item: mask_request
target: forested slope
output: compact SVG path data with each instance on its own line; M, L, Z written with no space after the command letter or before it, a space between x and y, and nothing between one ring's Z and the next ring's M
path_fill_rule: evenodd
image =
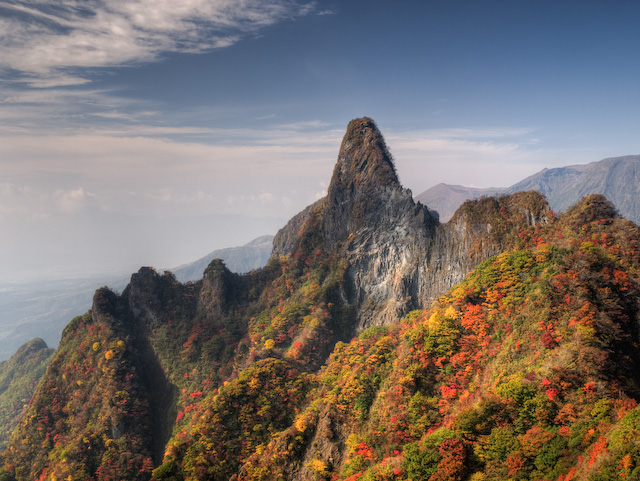
M14 479L140 480L403 479L421 480L588 479L638 479L640 458L637 401L640 396L639 305L640 236L636 225L619 217L604 196L589 196L557 218L535 191L465 203L445 226L401 187L380 133L369 118L351 122L342 145L327 198L298 215L276 238L277 251L265 268L239 277L214 260L200 282L182 285L172 274L141 268L120 296L106 289L97 291L91 312L70 322L57 353L3 455L3 468Z

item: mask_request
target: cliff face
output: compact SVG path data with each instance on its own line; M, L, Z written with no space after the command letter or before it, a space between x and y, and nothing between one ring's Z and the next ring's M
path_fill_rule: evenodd
M348 239L349 235L371 230L386 231L392 229L398 224L399 218L405 216L407 211L415 207L409 191L402 188L397 177L391 156L381 135L372 119L362 118L350 122L342 142L328 191L326 211L324 219L324 234L328 244L334 244ZM420 217L420 212L416 212L418 220L417 226L421 231L424 221ZM412 224L412 219L406 219Z
M420 308L426 308L441 295L454 285L459 283L476 266L483 261L502 252L523 246L541 227L549 222L549 207L543 197L536 192L532 191L494 198L486 198L465 202L458 210L450 222L439 225L436 230L431 249L426 254L418 270L419 285L416 296Z
M349 262L344 298L358 312L355 330L359 332L371 325L384 325L398 320L411 310L427 307L431 302L464 277L478 262L516 245L518 239L512 233L546 221L548 207L539 195L521 194L496 200L483 200L465 204L450 224L440 225L437 214L419 203L415 203L409 190L402 187L396 174L392 158L378 129L370 118L351 120L344 136L326 199L320 206L323 213L323 233L328 249L340 252ZM292 249L293 242L284 243L278 239L292 239L292 225L277 235L274 252L285 252ZM309 208L294 218L299 226L308 213Z
M342 143L328 192L323 221L323 230L328 248L342 251L349 262L348 277L350 284L346 296L349 302L359 311L358 330L373 324L384 324L398 319L415 301L418 259L430 245L438 222L437 217L421 204L415 204L410 191L401 187L398 180L391 156L377 127L371 119L361 118L350 122Z

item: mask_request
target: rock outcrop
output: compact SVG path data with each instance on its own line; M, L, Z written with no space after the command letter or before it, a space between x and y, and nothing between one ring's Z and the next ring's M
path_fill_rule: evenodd
M398 179L392 158L374 121L366 117L351 121L343 139L326 198L301 212L275 237L274 252L280 254L292 251L305 219L314 208L323 209L323 232L328 249L341 252L349 262L344 298L358 313L355 330L359 332L372 325L385 325L396 321L411 310L424 308L453 285L461 281L472 268L485 259L513 246L518 238L512 232L546 221L548 206L542 197L535 193L521 193L496 199L491 198L465 203L448 224L440 224L437 213L413 199L411 191L402 187Z
M229 304L233 303L235 299L240 298L241 284L242 282L240 276L229 271L221 260L215 258L205 270L198 303L198 313L209 318L218 318L224 315L227 311Z
M328 192L324 216L323 231L329 248L343 249L350 263L348 278L352 282L346 298L361 311L358 329L374 324L384 324L396 320L415 304L417 264L417 259L431 243L438 223L437 216L422 205L414 203L411 192L401 186L396 173L392 158L378 129L371 119L364 118L351 121L344 136Z

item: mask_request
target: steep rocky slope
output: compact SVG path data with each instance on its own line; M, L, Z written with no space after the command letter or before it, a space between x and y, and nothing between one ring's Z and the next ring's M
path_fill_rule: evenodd
M415 203L399 183L383 138L371 120L363 117L348 124L327 197L299 214L274 240L274 254L265 268L242 276L230 272L220 260L210 263L202 281L182 285L172 274L141 268L120 296L104 288L96 293L91 312L72 321L65 331L59 349L2 457L7 475L19 479L147 480L346 479L585 479L606 471L631 479L640 459L640 447L619 440L636 435L638 386L639 238L637 227L619 217L603 197L590 197L557 220L539 194L532 192L466 202L448 224L441 224L427 207Z
M357 329L394 322L411 310L425 307L452 285L460 281L480 261L514 246L518 239L515 232L547 221L548 205L534 193L522 193L497 200L493 199L463 206L450 224L440 225L436 214L421 204L413 201L411 192L400 185L389 153L380 133L369 118L353 120L347 128L325 203L323 229L327 247L344 253L349 263L347 274L348 282L345 299L358 313Z

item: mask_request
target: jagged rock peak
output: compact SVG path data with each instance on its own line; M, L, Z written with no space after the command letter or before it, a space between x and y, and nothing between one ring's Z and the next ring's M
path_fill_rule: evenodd
M424 205L414 203L410 190L403 188L398 180L392 160L381 134L372 119L363 118L350 121L342 143L324 207L322 226L327 248L341 250L349 262L345 293L346 299L359 313L356 329L360 330L370 325L393 322L412 308L417 294L418 260L426 254L438 224L437 218Z
M240 276L227 269L224 263L221 259L214 259L205 270L198 302L198 313L212 317L220 317L226 312L227 308L241 296L242 286L242 281Z
M350 122L343 140L328 191L324 221L324 229L325 237L330 245L348 239L351 234L355 235L363 230L371 229L380 230L383 226L393 229L399 219L415 208L410 191L402 188L398 179L392 159L381 134L372 119L364 117Z
M163 291L167 284L176 280L172 273L167 272L161 277L153 267L141 267L139 271L131 276L130 282L122 294L123 299L127 302L131 311L137 319L142 319L151 325L163 322L161 316L164 296Z
M99 316L105 314L111 315L115 314L117 310L118 296L112 290L105 286L97 290L96 291L93 298L92 310L93 316Z
M395 169L392 158L388 150L382 135L373 120L367 117L363 117L350 122L342 142L337 162L334 171L329 191L345 187L350 186L364 187L378 185L400 185Z

